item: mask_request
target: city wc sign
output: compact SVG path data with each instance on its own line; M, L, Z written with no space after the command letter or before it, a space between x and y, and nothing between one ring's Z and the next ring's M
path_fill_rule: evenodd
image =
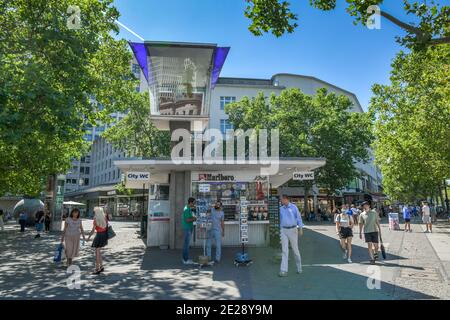
M127 181L148 181L150 178L150 173L148 172L128 172L127 175Z
M314 172L310 171L312 172L293 172L293 180L303 181L306 180L314 180Z

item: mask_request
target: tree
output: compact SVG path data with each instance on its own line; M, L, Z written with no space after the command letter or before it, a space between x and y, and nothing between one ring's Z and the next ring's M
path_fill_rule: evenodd
M166 157L170 156L170 148L171 144L169 132L160 131L153 125L149 114L148 93L139 94L139 99L136 99L129 107L128 114L116 124L103 133L103 137L115 147L128 153L138 157L148 158L155 157Z
M392 65L391 84L386 86L376 85L373 88L374 95L371 101L370 112L375 122L374 129L375 140L374 147L376 161L380 166L383 176L383 183L385 192L394 199L405 201L411 201L434 195L440 188L443 180L450 176L450 44L436 47L429 47L426 51L405 53L399 53Z
M236 129L279 129L280 139L280 157L326 157L326 165L318 170L317 183L321 186L330 190L330 195L342 189L353 179L359 175L354 165L355 162L360 161L365 162L368 158L368 150L371 140L371 125L369 117L364 113L357 113L349 112L352 104L348 97L329 92L324 87L312 96L306 95L298 89L285 89L277 97L274 93L268 100L263 93L259 93L255 99L244 98L240 101L226 106L226 111ZM305 184L306 194L311 185Z
M429 1L429 4L418 1L403 0L404 4L404 10L407 15L414 15L419 24L408 23L403 21L386 11L381 9L379 13L384 18L404 30L408 34L403 37L397 37L398 42L408 47L435 45L450 43L450 6L441 6L433 0ZM248 29L255 35L259 36L270 31L276 36L280 38L285 32L292 33L298 25L295 21L299 20L297 15L291 12L289 7L290 5L287 1L271 0L245 0L248 4L245 11L245 16L251 20L251 24ZM346 0L348 4L347 11L351 16L355 17L355 24L359 24L365 25L375 11L370 7L376 5L381 6L385 0ZM310 0L310 4L316 8L325 11L334 10L336 6L336 0Z
M120 13L111 5L112 0L0 0L0 194L7 192L36 196L40 193L48 175L64 172L70 167L71 159L81 156L86 146L83 140L86 126L94 125L99 121L107 124L111 112L123 110L134 100L137 80L133 78L130 66L131 54L125 41L116 41L111 34L119 31L115 21ZM76 9L73 5L79 6L79 17ZM81 23L77 29L78 16Z

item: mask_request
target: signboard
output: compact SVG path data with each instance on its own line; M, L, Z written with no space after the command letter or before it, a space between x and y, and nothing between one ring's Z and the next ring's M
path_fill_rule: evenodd
M245 200L242 200L240 204L240 242L243 244L248 243L248 236L249 238L248 231L248 206L249 202Z
M276 248L281 248L280 233L280 225L279 202L279 196L270 196L268 202L268 212L269 218L270 246Z
M210 185L208 184L199 184L198 186L198 190L199 192L203 192L207 193L210 192Z
M148 181L150 178L150 173L148 172L127 172L127 181Z
M310 180L314 180L314 172L310 171L311 172L293 172L293 180L301 181Z

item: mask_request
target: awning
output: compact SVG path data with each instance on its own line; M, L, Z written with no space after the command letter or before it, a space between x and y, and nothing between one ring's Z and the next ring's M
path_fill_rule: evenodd
M150 160L115 160L114 165L120 168L122 172L139 171L150 172L151 175L166 173L173 171L257 171L268 167L268 164L263 164L256 160L247 160L242 163L225 163L209 164L192 162L180 164L176 164L171 160L148 159ZM278 171L274 174L269 176L272 187L278 187L293 178L293 172L298 171L312 171L325 165L326 160L322 158L282 158L277 162L278 166ZM150 180L152 179L150 175Z

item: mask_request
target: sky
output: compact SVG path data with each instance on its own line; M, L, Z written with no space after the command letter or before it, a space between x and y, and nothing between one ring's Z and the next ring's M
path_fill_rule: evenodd
M356 94L365 111L368 107L372 93L371 88L374 83L388 84L392 61L402 48L395 42L395 36L404 34L400 28L385 20L381 20L381 29L371 30L361 25L354 26L352 17L345 12L346 4L344 0L338 0L336 11L324 12L311 7L308 0L291 0L291 10L298 15L298 26L294 33L277 38L270 33L257 38L247 30L250 22L243 14L247 3L243 0L113 0L121 15L120 22L148 41L165 41L215 43L219 46L231 46L230 52L221 73L222 77L268 78L277 73L291 73L316 77ZM409 22L413 17L405 17L400 0L387 0L382 9ZM119 37L133 41L140 42L139 38L122 28ZM442 0L442 4L450 1Z

